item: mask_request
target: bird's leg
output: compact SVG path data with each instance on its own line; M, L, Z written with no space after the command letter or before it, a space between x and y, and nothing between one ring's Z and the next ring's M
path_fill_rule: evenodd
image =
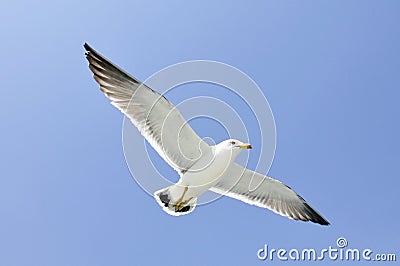
M179 210L181 206L182 206L182 201L188 189L187 185L185 188L184 186L184 190L182 195L177 201L175 204L175 211ZM186 204L187 202L186 200L183 204Z
M177 205L178 209L178 210L185 206L189 201L193 199L193 197L190 197L190 198L186 200L183 202L179 203L178 207Z

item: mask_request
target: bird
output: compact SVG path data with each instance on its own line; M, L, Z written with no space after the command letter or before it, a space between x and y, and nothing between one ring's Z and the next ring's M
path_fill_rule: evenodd
M251 144L234 139L228 139L214 145L207 144L191 127L177 108L163 96L123 70L96 51L88 44L84 43L85 55L94 78L103 93L111 100L111 104L120 110L132 123L155 150L180 176L179 182L154 192L154 198L166 213L175 216L179 216L191 213L195 209L199 196L208 190L269 210L293 220L309 221L322 225L329 225L330 223L291 188L278 180L243 167L234 161L242 151L253 149Z

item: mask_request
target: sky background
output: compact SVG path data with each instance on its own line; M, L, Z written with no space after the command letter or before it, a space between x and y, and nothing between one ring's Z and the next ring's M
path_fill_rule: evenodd
M199 4L180 1L109 1L9 1L0 3L0 74L2 85L2 102L0 106L1 132L0 223L0 265L173 265L259 265L272 262L257 260L257 250L267 244L272 248L310 248L321 249L336 245L337 237L346 237L350 248L369 248L378 253L396 253L399 261L399 213L398 200L400 149L399 101L400 95L400 2L395 0L377 1L256 1L234 4L230 1L203 1ZM164 67L187 60L201 59L225 62L245 72L259 85L268 100L274 114L277 132L277 147L274 161L269 174L288 184L332 223L329 227L293 221L270 212L229 198L223 198L199 208L189 215L180 218L168 216L133 180L125 162L121 138L123 116L99 90L88 69L83 47L85 41L139 79L144 80ZM212 86L192 87L206 95ZM345 262L325 260L324 265L349 264ZM171 93L171 102L180 102L179 95ZM189 88L184 96L191 97Z

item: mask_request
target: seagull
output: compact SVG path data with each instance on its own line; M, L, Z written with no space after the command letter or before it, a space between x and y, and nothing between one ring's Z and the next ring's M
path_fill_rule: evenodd
M154 194L155 199L165 212L174 216L178 216L190 213L195 209L198 197L208 190L260 207L268 209L276 213L294 220L309 221L323 225L329 225L328 221L314 209L300 196L285 184L275 179L243 167L235 162L236 157L244 150L253 149L250 144L234 139L229 139L214 145L209 145L197 135L176 107L163 96L150 88L111 62L85 43L86 57L89 63L89 67L102 92L111 100L111 104L120 110L136 127L142 135L163 159L180 174L180 178L177 183L157 191Z

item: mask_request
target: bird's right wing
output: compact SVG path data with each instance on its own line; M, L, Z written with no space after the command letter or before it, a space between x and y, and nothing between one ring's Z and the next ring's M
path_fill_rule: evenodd
M139 81L112 63L97 52L87 44L83 45L87 52L86 57L94 78L100 86L101 91L111 100L113 105L126 115L163 159L181 174L188 170L201 156L202 154L210 151L211 147L200 138L193 130L175 106L164 97Z
M315 210L300 196L295 193L291 188L279 181L270 177L258 173L245 168L235 163L232 164L227 170L214 187L209 190L246 202L250 204L269 209L279 214L295 220L310 221L324 225L329 225L329 222L324 218Z

